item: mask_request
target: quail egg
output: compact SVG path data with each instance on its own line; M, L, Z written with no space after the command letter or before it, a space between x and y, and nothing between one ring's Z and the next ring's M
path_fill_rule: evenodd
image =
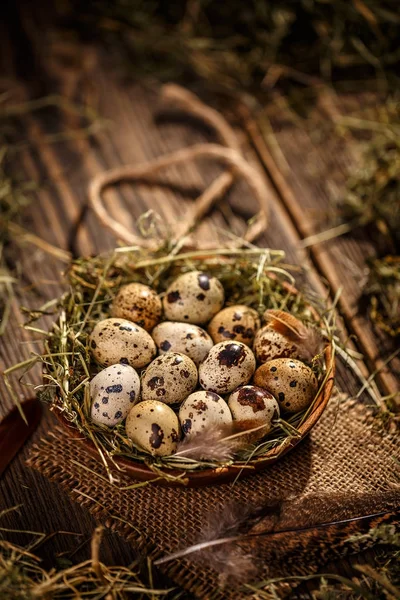
M134 368L128 365L120 364L115 364L104 369L94 376L90 383L91 411L91 417L94 422L112 427L125 419L134 402L139 398L140 390L140 380L139 376Z
M156 354L156 347L154 342L150 335L141 327L127 320L116 318L108 318L97 323L90 336L90 346L92 354L98 363L104 366L108 366L117 363L128 364L136 368L140 368L149 364Z
M260 366L255 373L254 378L254 382L256 385L266 389L274 395L278 402L282 411L292 413L300 411L309 407L314 399L317 392L318 386L317 378L312 370L306 365L299 360L287 358L279 358L267 362Z
M171 321L177 321L195 324L203 324L209 321L222 307L224 303L224 290L222 285L217 279L199 271L192 271L181 275L173 282L170 285L166 291L163 301L164 311L166 318Z
M267 324L258 331L255 337L253 348L256 358L259 363L263 363L276 358L302 358L302 348L307 336L307 328L295 317L289 313L283 311L273 310L266 310L263 316Z
M184 354L172 352L168 352L155 359L147 368L142 378L142 399L147 400L156 399L167 404L180 403L194 390L197 384L198 374L196 366L192 360Z
M204 389L221 394L225 394L231 392L239 386L244 385L249 382L254 372L256 365L255 357L251 349L241 342L224 341L213 346L199 367L199 380L200 384Z
M164 403L156 400L147 400L139 403L132 407L127 417L126 424L126 431L127 435L133 442L136 445L155 456L166 456L174 453L180 438L180 427L178 417L171 408Z
M232 416L227 404L224 399L214 392L204 391L197 391L188 396L181 406L179 412L179 418L183 433L189 435L200 433L211 426L215 426L228 425L232 423Z
M213 342L209 335L201 328L193 324L168 321L164 321L155 327L152 332L152 336L161 354L171 351L181 353L190 357L197 366L204 358L213 345Z
M234 391L229 397L228 404L235 422L247 429L256 428L262 425L264 426L259 430L249 433L249 439L253 442L258 440L265 436L273 427L272 421L279 416L279 406L273 395L265 389L252 385L245 385Z
M257 330L260 326L260 320L258 314L255 310L244 305L228 306L216 314L212 319L208 326L208 331L215 343L228 340L233 340L241 342L251 347Z
M131 283L122 287L118 292L113 302L111 309L111 315L117 318L121 318L132 321L142 327L147 331L152 330L159 321L161 317L162 309L162 303L155 290L146 285L139 283Z

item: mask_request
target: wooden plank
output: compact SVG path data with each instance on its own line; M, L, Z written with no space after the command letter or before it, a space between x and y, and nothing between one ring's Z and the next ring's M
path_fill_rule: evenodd
M347 102L336 99L337 106L332 104L331 97L324 96L319 116L319 122L324 115L328 134L315 136L304 127L281 127L278 119L274 124L274 135L285 160L285 166L279 165L268 146L250 124L249 133L268 174L290 215L301 238L307 238L324 229L323 223L332 212L332 190L337 198L344 193L348 174L360 160L360 150L351 134L340 136L335 131L333 123L345 109ZM395 343L381 332L374 329L367 316L359 311L359 300L365 276L365 257L375 255L374 245L365 232L357 231L357 237L344 236L309 247L309 254L314 265L327 281L334 295L340 291L339 308L350 332L356 336L357 346L363 354L371 372L378 371L377 377L384 395L396 394L398 390L398 373L400 369L400 362L397 358L386 365L386 360L395 350Z
M111 121L111 126L92 139L72 139L56 144L48 144L48 136L76 125L76 120L62 111L54 110L27 115L16 124L20 136L29 141L30 146L17 161L27 177L37 180L40 188L24 217L26 225L45 240L78 254L106 251L115 245L112 236L101 227L96 218L87 208L87 185L92 175L115 165L140 162L160 156L166 152L212 138L209 133L194 129L182 123L156 125L153 117L158 93L122 82L106 67L100 54L78 49L84 67L73 69L57 61L53 52L48 63L41 50L42 24L40 11L28 4L26 10L31 11L23 37L30 41L36 64L40 64L41 93L58 93L78 103L89 97L96 98L99 113ZM20 515L10 515L7 525L48 531L69 530L82 533L87 541L94 526L93 520L84 508L73 504L44 478L26 469L23 463L29 448L29 443L10 467L1 483L1 497L5 506L23 503ZM4 368L29 356L30 351L37 347L18 326L24 320L18 305L34 307L60 294L63 289L61 274L64 265L31 246L15 250L27 278L25 282L31 289L18 288L9 326L0 347L0 369ZM145 209L152 207L174 226L191 201L182 191L140 185L124 186L110 194L109 205L113 215L131 220L132 225ZM300 237L280 199L269 184L270 226L261 239L261 244L275 248L284 248L290 261L307 267L307 283L320 293L327 293L305 251L299 249ZM256 207L244 184L239 184L230 194L229 201L207 219L199 230L199 235L209 239L222 239L220 227L240 234L245 229L245 221ZM211 182L220 171L216 165L200 163L171 169L164 177L192 190L202 189ZM125 562L131 554L123 542L111 536L104 547L104 560ZM340 366L338 372L338 384L352 395L358 390L359 384L344 367ZM44 552L62 552L71 547L71 539L79 544L78 539L56 536ZM1 382L0 389L0 416L10 408L11 402ZM54 426L51 415L47 414L32 441ZM247 146L243 149L250 162L261 168L253 151ZM31 393L31 389L19 388L20 399ZM87 556L85 547L74 558ZM40 372L32 379L35 384L40 383ZM25 82L26 95L31 92L30 84ZM49 325L52 318L46 318L43 326Z

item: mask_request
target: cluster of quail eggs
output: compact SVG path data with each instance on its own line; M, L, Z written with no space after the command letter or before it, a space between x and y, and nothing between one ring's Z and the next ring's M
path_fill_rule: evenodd
M317 391L317 380L311 368L299 360L295 344L273 328L265 314L262 328L257 311L244 305L225 306L224 288L218 279L197 270L179 275L170 285L161 298L154 289L139 283L131 283L120 288L111 306L111 317L98 322L91 333L89 340L92 356L103 369L90 381L91 417L93 422L110 428L124 421L127 435L136 447L155 456L173 455L181 438L200 434L210 426L229 425L235 421L244 428L251 423L253 442L265 436L281 413L295 413L310 405Z

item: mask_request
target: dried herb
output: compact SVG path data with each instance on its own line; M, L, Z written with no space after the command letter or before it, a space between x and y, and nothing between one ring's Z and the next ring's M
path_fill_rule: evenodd
M388 102L386 118L389 122L386 124L358 119L353 119L366 130L378 125L378 132L370 133L371 140L364 142L365 148L363 159L359 167L350 177L347 183L347 190L339 209L342 219L351 223L353 227L359 226L368 228L374 238L379 252L400 254L400 144L399 140L400 128L400 111L397 103L397 112L388 109L392 104ZM343 121L351 126L353 120Z
M377 78L385 85L397 80L396 71L400 58L398 39L400 24L397 0L355 0L347 2L340 0L308 1L276 0L268 3L261 0L221 2L210 2L206 0L191 0L165 3L161 1L117 0L112 2L105 0L71 0L67 6L63 5L64 22L90 40L103 43L104 47L122 50L125 57L126 70L136 77L143 75L164 80L203 81L212 90L230 94L246 91L265 99L268 89L279 80L304 86L314 86L316 82L323 80L330 82L345 81L354 88L361 79L365 85L368 77Z
M388 255L380 259L368 259L369 272L368 279L363 291L363 298L368 302L368 310L370 318L376 323L378 327L393 337L400 336L400 256L392 256Z
M99 527L94 531L91 544L91 558L79 564L74 564L65 558L61 569L52 568L48 570L41 565L41 558L33 551L46 541L46 534L5 529L0 526L0 597L4 600L33 600L37 599L56 600L60 599L67 600L93 598L104 598L108 600L127 600L131 598L154 600L159 597L167 597L171 600L182 596L171 589L155 589L152 580L151 563L148 564L147 574L143 572L138 561L128 566L108 566L99 561L99 552L104 528ZM3 538L10 533L23 533L33 535L33 540L25 547L13 543ZM0 512L1 517L15 508Z

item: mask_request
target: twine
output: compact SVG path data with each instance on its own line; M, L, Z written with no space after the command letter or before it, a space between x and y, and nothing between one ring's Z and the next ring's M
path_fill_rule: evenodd
M212 128L223 145L212 143L199 144L170 153L156 159L137 165L128 165L114 168L96 175L90 183L88 192L90 205L102 224L116 235L120 240L128 245L136 245L155 250L161 244L153 239L145 239L135 234L121 223L111 217L103 202L103 193L106 188L124 181L145 179L150 182L155 180L159 171L170 166L202 158L216 160L229 167L229 171L221 173L195 201L176 231L175 240L186 238L191 231L195 229L214 204L224 196L233 184L237 176L243 177L257 200L260 210L248 228L242 240L234 241L235 245L252 242L264 231L267 225L267 200L269 192L264 180L258 171L246 161L240 151L240 147L234 131L222 116L215 110L205 105L192 93L176 85L167 85L162 88L161 96L162 101L174 104L176 108L197 119L207 126ZM206 247L198 242L194 246L204 249Z

